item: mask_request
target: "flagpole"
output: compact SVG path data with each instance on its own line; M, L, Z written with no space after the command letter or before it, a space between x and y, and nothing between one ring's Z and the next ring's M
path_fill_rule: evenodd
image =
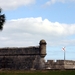
M64 52L64 62L65 60L65 47L62 48Z
M65 60L65 49L64 51L64 62Z

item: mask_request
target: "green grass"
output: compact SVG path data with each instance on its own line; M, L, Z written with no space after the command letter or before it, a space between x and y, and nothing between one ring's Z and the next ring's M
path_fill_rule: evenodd
M64 70L63 71L61 70L53 70L55 71L51 70L47 70L49 71L45 70L43 71L0 71L0 75L75 75L75 70L66 70L68 71Z

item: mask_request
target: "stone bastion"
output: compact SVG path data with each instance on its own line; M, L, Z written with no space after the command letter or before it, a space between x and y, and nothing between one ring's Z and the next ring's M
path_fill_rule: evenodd
M46 55L46 41L45 40L41 40L39 43L39 46L24 47L21 47L17 48L19 47L15 48L17 47L9 48L10 47L6 48L0 48L0 69L4 69L17 70L26 70L37 69L35 70L40 69L44 69L45 67L45 62L44 58Z

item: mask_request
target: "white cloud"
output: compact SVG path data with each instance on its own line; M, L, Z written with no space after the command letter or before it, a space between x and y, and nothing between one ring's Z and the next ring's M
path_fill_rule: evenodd
M67 37L72 36L74 36L75 32L75 24L67 25L69 24L63 24L56 22L52 23L54 22L51 22L47 19L42 20L42 18L40 17L36 18L30 17L32 18L26 18L11 20L7 21L7 22L4 26L4 28L2 32L0 34L1 39L0 40L0 45L1 47L4 46L2 47L6 46L10 47L11 46L25 46L38 45L40 40L43 39L45 39L47 41L48 45L52 46L57 45L66 45L64 44L69 45L73 45L75 42L75 41L72 40L75 40L75 39L71 40L68 40Z
M62 3L71 2L75 2L75 0L49 0L42 6L48 6L54 4L58 2Z
M15 9L21 6L25 6L30 5L35 3L35 0L0 0L0 7L4 9Z

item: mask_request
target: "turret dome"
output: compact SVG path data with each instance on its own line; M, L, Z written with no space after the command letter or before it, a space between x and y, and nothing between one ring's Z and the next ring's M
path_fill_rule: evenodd
M43 38L41 41L40 39L40 44L46 44L46 42Z

